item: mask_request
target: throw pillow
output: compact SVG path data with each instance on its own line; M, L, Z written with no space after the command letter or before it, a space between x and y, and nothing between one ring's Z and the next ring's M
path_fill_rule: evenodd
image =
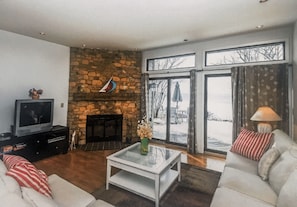
M231 148L231 152L237 153L243 156L256 161L259 161L262 156L268 149L270 145L273 135L272 133L260 133L248 130L243 128L237 138L233 144Z
M264 180L267 180L268 178L269 171L273 163L279 158L280 154L280 153L277 149L273 147L265 152L261 158L258 164L258 173L260 177Z
M46 174L42 171L37 169L33 164L29 163L26 163L22 165L18 165L10 169L6 172L6 175L13 177L19 184L20 186L25 187L30 187L46 196L51 197L51 192L50 188L48 184L48 180Z
M22 165L27 163L31 163L28 160L20 156L12 155L4 155L3 157L3 161L6 166L8 170L16 166Z

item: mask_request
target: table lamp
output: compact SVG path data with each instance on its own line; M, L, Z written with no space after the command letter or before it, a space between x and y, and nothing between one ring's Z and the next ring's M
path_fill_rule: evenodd
M282 120L280 116L271 108L267 106L261 106L263 107L259 107L253 116L252 116L250 120L259 122L257 126L257 128L258 132L263 133L268 133L272 131L272 127L270 123L269 122L277 121L281 121Z

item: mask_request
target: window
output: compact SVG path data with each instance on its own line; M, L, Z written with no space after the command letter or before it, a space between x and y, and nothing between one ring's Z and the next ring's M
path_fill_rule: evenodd
M219 50L213 51L207 51L205 54L205 66L229 65L236 64L252 63L259 62L280 61L285 60L285 42L279 42L275 43L265 44L242 47L226 49Z
M195 54L187 54L189 55L184 55L169 57L153 59L149 59L147 63L148 63L147 70L150 71L166 70L171 69L190 68L195 66Z
M205 150L217 152L221 153L225 153L229 150L232 143L232 101L231 82L231 78L230 74L216 74L214 75L209 75L205 76L205 114L206 114L204 122L205 128Z

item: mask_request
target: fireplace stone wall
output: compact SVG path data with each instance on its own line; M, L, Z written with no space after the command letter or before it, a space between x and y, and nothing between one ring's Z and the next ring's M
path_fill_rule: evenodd
M137 139L136 132L137 122L140 118L141 101L140 97L141 91L141 52L135 51L119 51L92 49L71 48L70 55L69 97L68 110L68 125L71 133L75 130L77 135L76 139L78 144L86 144L86 127L87 115L112 114L123 114L122 141L125 142L127 137L132 138L132 141ZM109 93L99 93L99 91L112 76L117 85L115 90Z

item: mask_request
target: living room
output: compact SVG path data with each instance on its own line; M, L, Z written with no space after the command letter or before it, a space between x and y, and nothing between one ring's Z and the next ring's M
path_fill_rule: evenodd
M136 133L137 121L141 119L143 114L143 105L141 83L142 74L147 73L147 60L164 57L168 57L195 53L196 63L195 69L203 71L204 75L199 78L199 87L204 87L203 76L209 74L215 74L217 71L215 67L205 67L205 52L221 49L260 44L278 41L285 41L285 58L283 62L291 64L293 69L291 80L292 88L297 88L297 78L295 74L297 62L297 23L296 19L289 24L279 25L266 29L244 31L236 33L225 34L215 38L207 38L197 41L185 40L188 38L183 38L175 44L162 45L158 47L147 48L143 50L137 49L117 49L99 46L92 48L87 44L83 46L67 46L58 42L49 42L45 34L35 38L5 30L3 20L0 26L0 40L1 44L0 53L1 58L0 63L2 71L0 93L2 97L0 111L0 133L12 132L15 99L29 99L28 91L33 88L44 90L40 98L53 98L55 102L53 125L68 126L70 135L76 130L76 144L85 144L86 134L86 121L88 115L109 113L116 114L123 114L123 122L122 141L126 142L127 137L135 141L139 140ZM197 145L195 151L199 153L204 153L204 126L203 107L197 107L198 118L196 141ZM296 122L297 115L293 111L297 102L297 96L295 90L293 90L290 119L290 127L289 134L296 140L297 127ZM112 93L106 94L97 93L112 76L118 87ZM198 106L204 106L203 90L198 93ZM157 78L158 74L151 73L151 78ZM182 75L186 74L190 71L183 71ZM236 22L232 24L240 24Z

